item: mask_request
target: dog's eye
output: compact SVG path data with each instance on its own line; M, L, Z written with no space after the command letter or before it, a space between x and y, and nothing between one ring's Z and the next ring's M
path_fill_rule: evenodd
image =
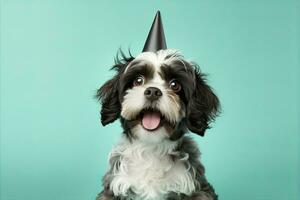
M169 84L171 89L175 92L179 92L181 89L181 85L177 82L179 81L173 80L172 81L171 80Z
M144 84L144 77L140 75L141 76L136 77L133 83L133 86L139 86Z

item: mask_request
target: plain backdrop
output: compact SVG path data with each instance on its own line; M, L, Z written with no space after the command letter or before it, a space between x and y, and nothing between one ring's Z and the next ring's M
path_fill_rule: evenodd
M101 188L101 179L108 167L107 160L109 151L118 140L122 130L118 122L103 128L99 122L99 112L100 106L93 97L97 89L114 74L110 69L119 46L126 51L129 47L134 55L140 53L157 9L161 10L168 47L180 49L186 59L198 62L203 72L208 74L209 84L214 88L222 103L223 111L204 138L191 134L200 147L208 179L214 186L221 200L299 200L300 196L300 114L300 39L300 1L287 0L283 1L254 0L166 1L152 1L46 0L1 0L1 152L1 200L93 200Z

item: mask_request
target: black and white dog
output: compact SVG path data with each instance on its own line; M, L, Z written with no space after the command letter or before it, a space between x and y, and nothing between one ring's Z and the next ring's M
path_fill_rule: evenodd
M217 116L219 109L219 100L212 90L207 84L204 76L195 63L186 61L177 50L163 49L153 52L142 52L136 58L128 57L121 53L122 57L118 59L113 67L117 73L112 79L108 81L98 90L97 95L102 104L101 115L101 121L104 126L115 121L116 119L120 119L124 132L120 142L112 150L109 156L110 168L103 179L103 191L98 195L97 200L206 200L216 200L217 196L212 186L207 182L204 172L204 168L199 159L200 153L196 143L186 135L189 130L199 135L203 136L210 123Z

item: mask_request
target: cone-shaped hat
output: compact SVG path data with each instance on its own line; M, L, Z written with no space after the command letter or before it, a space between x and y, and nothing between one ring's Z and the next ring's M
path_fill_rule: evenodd
M162 21L161 20L160 11L157 11L155 18L153 22L149 33L143 49L143 52L156 52L159 50L163 49L167 49L167 47L164 33Z

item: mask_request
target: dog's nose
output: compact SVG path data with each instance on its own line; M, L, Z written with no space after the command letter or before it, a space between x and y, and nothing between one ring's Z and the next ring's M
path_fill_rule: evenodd
M162 95L162 93L160 89L155 87L149 87L145 90L144 94L147 99L151 101L158 100Z

